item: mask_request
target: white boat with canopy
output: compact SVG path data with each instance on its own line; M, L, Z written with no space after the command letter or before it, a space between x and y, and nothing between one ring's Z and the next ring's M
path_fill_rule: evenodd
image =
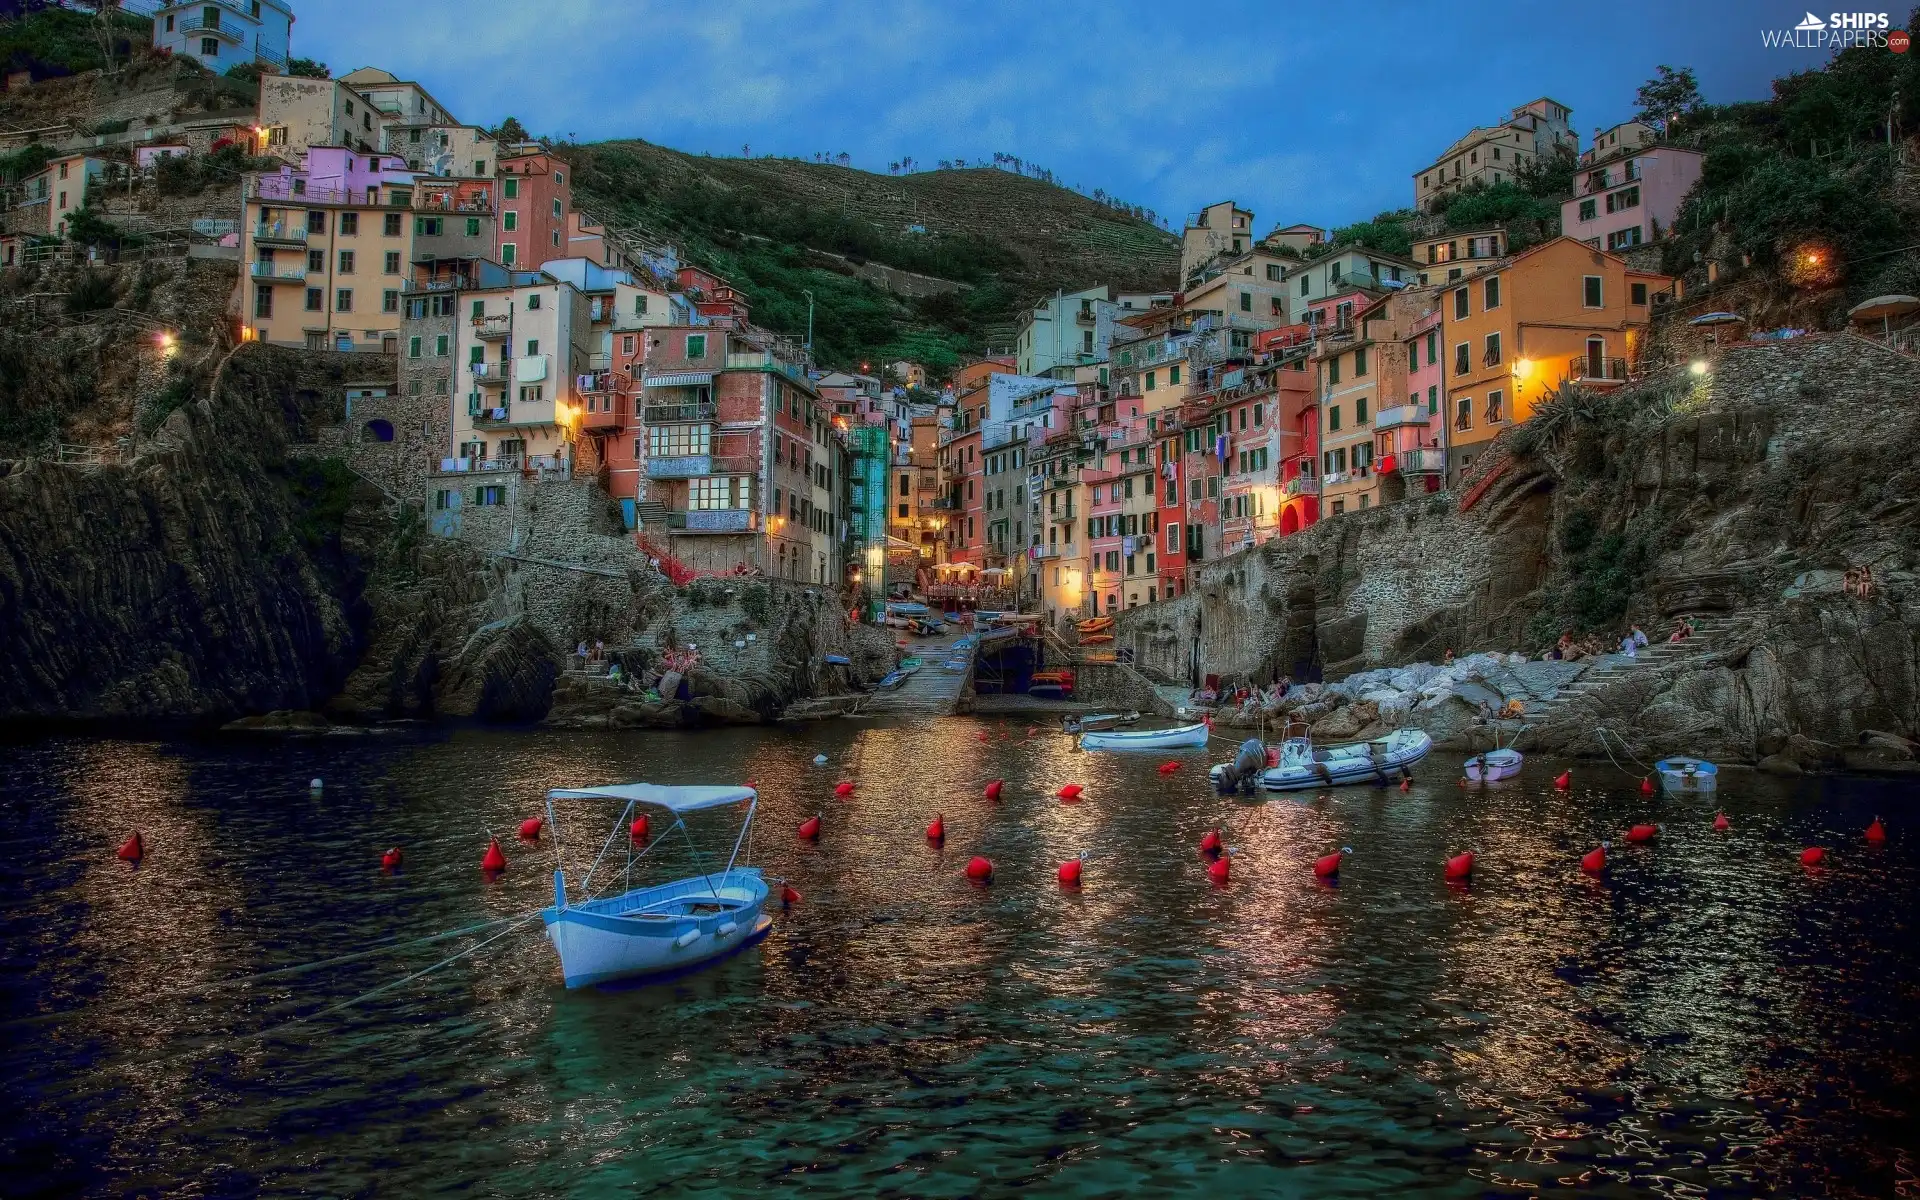
M554 905L541 911L547 933L559 955L566 987L577 988L619 979L679 974L732 953L766 936L772 921L762 911L770 892L759 868L737 865L757 808L756 790L742 786L672 786L632 783L599 787L551 789L547 797L548 828L554 831L556 854L561 852L557 802L620 801L622 811L595 861L576 886L579 898L570 900L563 868L554 870ZM684 820L685 814L745 804L746 814L724 869L702 872L652 887L632 888L633 868L676 831L699 856ZM673 817L670 827L645 847L637 848L628 833L637 809L662 809ZM598 897L591 889L597 874L606 868L616 839L626 842L623 892Z
M1138 750L1150 751L1206 747L1209 736L1209 727L1204 722L1162 730L1090 732L1081 735L1080 749L1117 751Z

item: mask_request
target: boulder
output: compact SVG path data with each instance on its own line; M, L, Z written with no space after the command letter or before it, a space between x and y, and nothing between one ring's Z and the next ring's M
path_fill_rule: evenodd
M1370 701L1362 700L1336 710L1314 723L1311 730L1313 738L1317 741L1335 741L1350 740L1375 723L1379 717L1378 705Z
M1798 776L1804 774L1804 770L1798 762L1782 753L1773 753L1761 758L1757 765L1758 770L1765 773L1780 776Z
M240 718L222 726L222 731L276 734L316 734L326 732L330 727L327 719L318 713L302 710L277 710L272 712Z

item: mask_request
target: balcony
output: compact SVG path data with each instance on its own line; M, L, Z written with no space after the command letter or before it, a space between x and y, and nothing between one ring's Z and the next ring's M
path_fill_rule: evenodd
M774 355L768 351L727 352L724 360L726 369L755 369L770 368L775 365Z
M188 33L215 34L235 45L244 45L244 35L242 30L236 27L223 25L217 13L210 20L204 14L183 15L176 28L181 32Z
M758 527L757 514L745 509L704 509L700 510L673 510L668 512L667 527L670 532L686 534L728 534L752 532Z
M601 430L621 428L628 424L630 407L626 398L615 396L603 401L595 407L582 414L582 427L591 430Z
M1040 560L1059 559L1066 555L1070 555L1072 551L1071 543L1064 547L1057 545L1044 546L1036 548L1036 557Z
M506 362L494 363L479 362L470 364L471 373L476 384L485 387L505 386L509 382L511 371Z
M249 265L249 275L255 280L276 283L303 283L306 278L306 268L302 266L283 266L268 262L256 262Z
M1402 475L1415 475L1442 474L1445 470L1445 453L1437 448L1420 448L1401 452L1396 457L1397 468Z
M958 507L957 502L950 497L936 497L919 501L919 508L922 512L941 513L955 511Z
M504 403L498 406L470 409L470 414L475 427L481 428L511 424L511 410L508 404Z
M279 221L272 222L257 222L254 227L253 238L257 242L304 246L308 242L309 231L302 225Z
M716 405L711 402L699 403L646 405L641 410L642 422L649 425L684 423L710 423L716 419Z
M1630 377L1626 358L1610 358L1595 356L1579 356L1569 360L1568 377L1584 383L1624 383Z
M1318 476L1306 475L1297 475L1284 483L1281 489L1284 494L1291 496L1317 496L1320 491L1320 482Z
M495 315L478 318L473 321L475 336L483 340L500 340L510 336L511 318L506 315Z
M1418 404L1408 404L1387 408L1378 412L1373 422L1376 430L1384 430L1404 426L1425 426L1428 421L1428 414L1424 405Z
M1077 325L1093 328L1097 322L1097 315L1091 310L1080 310L1075 315L1075 321Z
M704 477L713 474L713 460L711 455L689 455L674 457L649 457L645 464L645 473L649 479L686 479Z

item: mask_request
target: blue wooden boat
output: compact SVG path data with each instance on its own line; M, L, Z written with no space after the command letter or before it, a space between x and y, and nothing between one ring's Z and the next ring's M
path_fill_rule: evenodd
M1659 772L1665 791L1678 794L1694 794L1717 791L1717 767L1712 763L1689 757L1678 757L1656 762L1655 769Z
M605 800L622 802L622 813L593 865L577 885L581 899L570 899L563 869L554 871L554 905L542 911L547 934L559 955L566 987L576 988L622 979L677 975L737 951L765 937L772 920L762 912L769 893L759 868L736 865L758 802L753 788L721 786L670 786L634 783L601 787L551 790L547 798L548 828L555 831L556 855L561 847L555 802ZM603 868L616 841L629 842L624 835L637 807L663 809L674 817L670 828L637 854L630 844L624 862L629 884L636 864L677 830L693 845L683 818L689 812L744 805L747 811L725 868L597 899L591 889L595 874Z

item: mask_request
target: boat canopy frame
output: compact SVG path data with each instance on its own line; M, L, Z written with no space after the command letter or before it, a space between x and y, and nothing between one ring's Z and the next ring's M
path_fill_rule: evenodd
M634 783L584 788L555 788L546 793L547 824L553 830L555 907L568 908L564 870L560 863L563 837L554 802L569 800L614 799L624 801L622 810L595 860L578 884L584 902L595 898L589 890L592 879L623 829L629 828L636 808L645 805L664 809L675 817L672 825L657 839L651 841L636 854L631 837L627 838L627 858L624 872L627 890L632 890L632 868L678 830L694 856L698 872L716 898L720 894L698 844L694 842L684 820L685 814L747 803L748 809L721 875L731 871L753 826L757 808L757 789L745 786L704 785L677 786Z

